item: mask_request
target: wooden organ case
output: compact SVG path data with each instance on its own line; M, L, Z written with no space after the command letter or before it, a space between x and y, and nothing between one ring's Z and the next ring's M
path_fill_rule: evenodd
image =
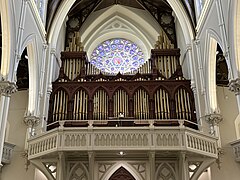
M87 58L86 52L82 51L81 45L76 43L78 37L75 33L76 36L73 42L71 42L65 51L61 53L62 64L58 79L53 84L53 91L50 97L48 123L47 129L49 130L59 126L60 121L64 122L64 126L71 126L75 127L92 125L95 126L140 126L149 125L150 120L155 125L176 125L177 120L185 120L184 124L197 129L197 125L193 93L190 86L190 80L186 80L183 76L181 67L179 62L180 50L162 41L163 37L160 36L156 48L151 50L151 58L143 65L139 68L137 73L133 74L119 74L114 75L103 73L90 64ZM121 119L121 124L118 123Z

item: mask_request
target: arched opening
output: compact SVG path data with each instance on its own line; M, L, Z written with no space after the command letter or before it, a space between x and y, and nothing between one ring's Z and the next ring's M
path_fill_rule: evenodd
M206 48L210 49L208 50L207 59L209 60L208 69L208 100L209 104L208 113L219 113L219 109L217 104L216 87L216 57L217 45L217 41L215 38L211 37L210 37L209 41L209 45ZM213 34L209 35L212 36L212 35Z
M217 44L216 59L216 85L219 86L227 86L229 82L229 79L228 74L229 74L228 70L228 66L226 62L226 60L223 54L223 52L219 44Z
M29 76L28 61L28 57L27 48L25 48L21 56L21 59L18 64L17 72L16 77L17 75L17 80L16 84L19 91L23 90L27 90L29 87Z
M109 179L110 180L135 180L135 179L131 174L131 173L127 171L124 167L121 167L115 171Z

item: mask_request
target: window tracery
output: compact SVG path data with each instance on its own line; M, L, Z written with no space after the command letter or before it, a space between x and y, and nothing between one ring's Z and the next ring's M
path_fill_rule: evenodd
M141 48L135 43L129 40L121 38L113 38L115 39L110 39L105 41L97 46L93 51L91 55L90 62L92 64L103 72L111 74L116 74L120 72L121 74L132 73L138 72L137 71L137 69L142 66L145 62L144 54Z

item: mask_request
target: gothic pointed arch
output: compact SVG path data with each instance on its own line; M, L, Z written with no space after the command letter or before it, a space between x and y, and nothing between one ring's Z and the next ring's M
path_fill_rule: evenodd
M27 48L25 48L21 56L21 60L19 61L17 71L16 73L17 81L16 83L18 90L27 90L29 87L29 72L28 61L28 57Z
M128 172L124 167L120 167L117 171L115 171L111 177L110 176L109 180L136 180L131 174L130 172L129 174L129 170Z
M208 32L207 38L206 41L207 45L205 48L206 59L205 64L207 71L206 73L208 78L207 79L206 85L207 89L207 97L208 105L207 109L209 114L212 113L219 113L219 108L217 103L216 84L216 56L217 46L218 42L221 46L221 39L216 32L210 29Z
M14 35L12 35L13 31L15 27L14 23L10 19L12 16L13 18L12 11L12 7L9 1L7 0L2 0L0 3L1 26L2 32L2 48L2 55L1 53L2 59L4 59L5 60L1 62L0 76L3 80L14 81L12 72L14 71L13 66L14 68L14 62L15 56L14 58L14 53L11 53L11 48L13 48L15 42Z

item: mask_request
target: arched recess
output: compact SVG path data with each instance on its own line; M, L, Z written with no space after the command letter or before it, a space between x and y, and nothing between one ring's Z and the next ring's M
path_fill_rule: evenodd
M13 63L14 57L11 57L11 48L14 44L14 38L12 37L15 37L12 33L15 26L14 25L14 21L11 20L12 16L12 13L10 1L6 0L1 0L0 2L0 6L2 34L2 47L4 47L2 50L2 59L4 59L5 60L1 62L1 69L0 78L4 80L12 81L12 78L11 73L13 70Z
M135 179L125 168L121 167L110 177L110 179L108 180L135 180Z
M232 37L234 44L233 50L234 54L234 58L232 60L233 62L235 58L235 60L236 72L233 72L234 76L235 75L237 76L234 78L238 78L240 74L240 1L230 1L232 2L232 6L231 6L234 11L229 17L233 19L233 39ZM240 137L240 113L235 120L235 126L237 139L239 139ZM240 109L239 104L238 102L238 109Z
M235 10L235 15L233 15L234 21L234 34L233 32L234 36L233 37L234 45L235 59L238 73L237 71L237 74L239 77L240 73L240 1L234 1L233 6Z
M160 165L159 166L156 171L156 177L157 175L156 179L169 179L176 180L177 178L177 177L176 173L174 169L170 163L165 162Z
M207 82L206 80L207 97L207 101L208 107L206 107L206 112L207 114L216 113L220 113L220 111L217 103L216 84L216 58L217 44L219 43L220 47L221 45L221 40L217 34L212 30L208 30L207 33L207 37L205 45L205 55L206 53L205 60L205 64L206 76Z
M119 5L115 5L110 8L97 17L92 21L93 18L89 18L85 23L85 26L82 27L80 32L85 49L90 57L90 54L97 45L104 41L112 38L116 38L123 37L126 39L130 40L138 45L143 51L146 55L145 59L148 59L150 57L149 53L153 46L156 41L160 31L160 26L155 24L151 24L144 19L138 11L134 12L127 8L123 6ZM153 18L150 15L149 18ZM93 14L92 16L97 16Z
M137 119L149 119L150 113L149 95L145 89L146 88L141 87L137 89L136 89L133 95L133 99L134 107L133 106L134 112L134 117Z
M72 6L74 4L75 0L63 0L57 11L53 21L50 27L48 35L48 40L50 49L56 49L57 45L57 43L60 31L64 21L66 18L68 12ZM184 39L187 46L191 46L192 42L194 38L194 30L189 19L186 11L180 1L172 0L167 0L174 12L174 13L178 19L184 35L183 39ZM189 65L189 69L193 69L194 67L190 58ZM193 72L192 70L191 74L193 78L194 77ZM52 73L51 69L49 73ZM189 56L191 57L192 55ZM52 68L54 67L49 67Z
M67 179L69 180L82 179L86 179L90 178L88 176L88 171L86 167L81 163L77 163L70 169L69 176Z
M108 108L109 110L108 106L109 108L108 100L109 98L107 92L104 88L99 88L98 90L97 88L97 92L96 90L93 97L93 119L96 120L100 120L107 119L109 115L108 112L109 114Z
M110 168L109 168L107 172L103 175L102 180L109 180L112 175L120 168L121 168L121 167L125 169L137 180L143 180L143 177L137 172L136 171L134 168L127 163L123 162L118 162L120 163L117 163Z
M51 43L51 47L54 48L56 47L57 39L58 39L58 35L60 31L62 25L66 17L68 12L76 0L64 0L59 7L52 24L49 31L48 42ZM187 13L184 8L180 1L171 0L167 0L170 5L174 11L179 21L184 33L184 38L187 44L191 44L194 37L194 30L188 17Z
M28 107L27 114L25 115L38 116L39 114L39 106L39 93L38 95L39 89L39 71L38 54L36 41L36 37L34 34L30 34L23 42L21 48L21 52L23 52L26 47L27 49L28 57L29 77L29 94ZM16 68L18 65L18 61L16 65L15 64ZM16 73L16 69L15 72L13 73ZM16 76L16 75L17 74L13 75Z
M28 61L28 57L27 48L25 48L21 56L21 60L19 60L18 66L16 72L16 79L17 79L16 83L18 91L24 90L28 90L29 86L29 72Z

